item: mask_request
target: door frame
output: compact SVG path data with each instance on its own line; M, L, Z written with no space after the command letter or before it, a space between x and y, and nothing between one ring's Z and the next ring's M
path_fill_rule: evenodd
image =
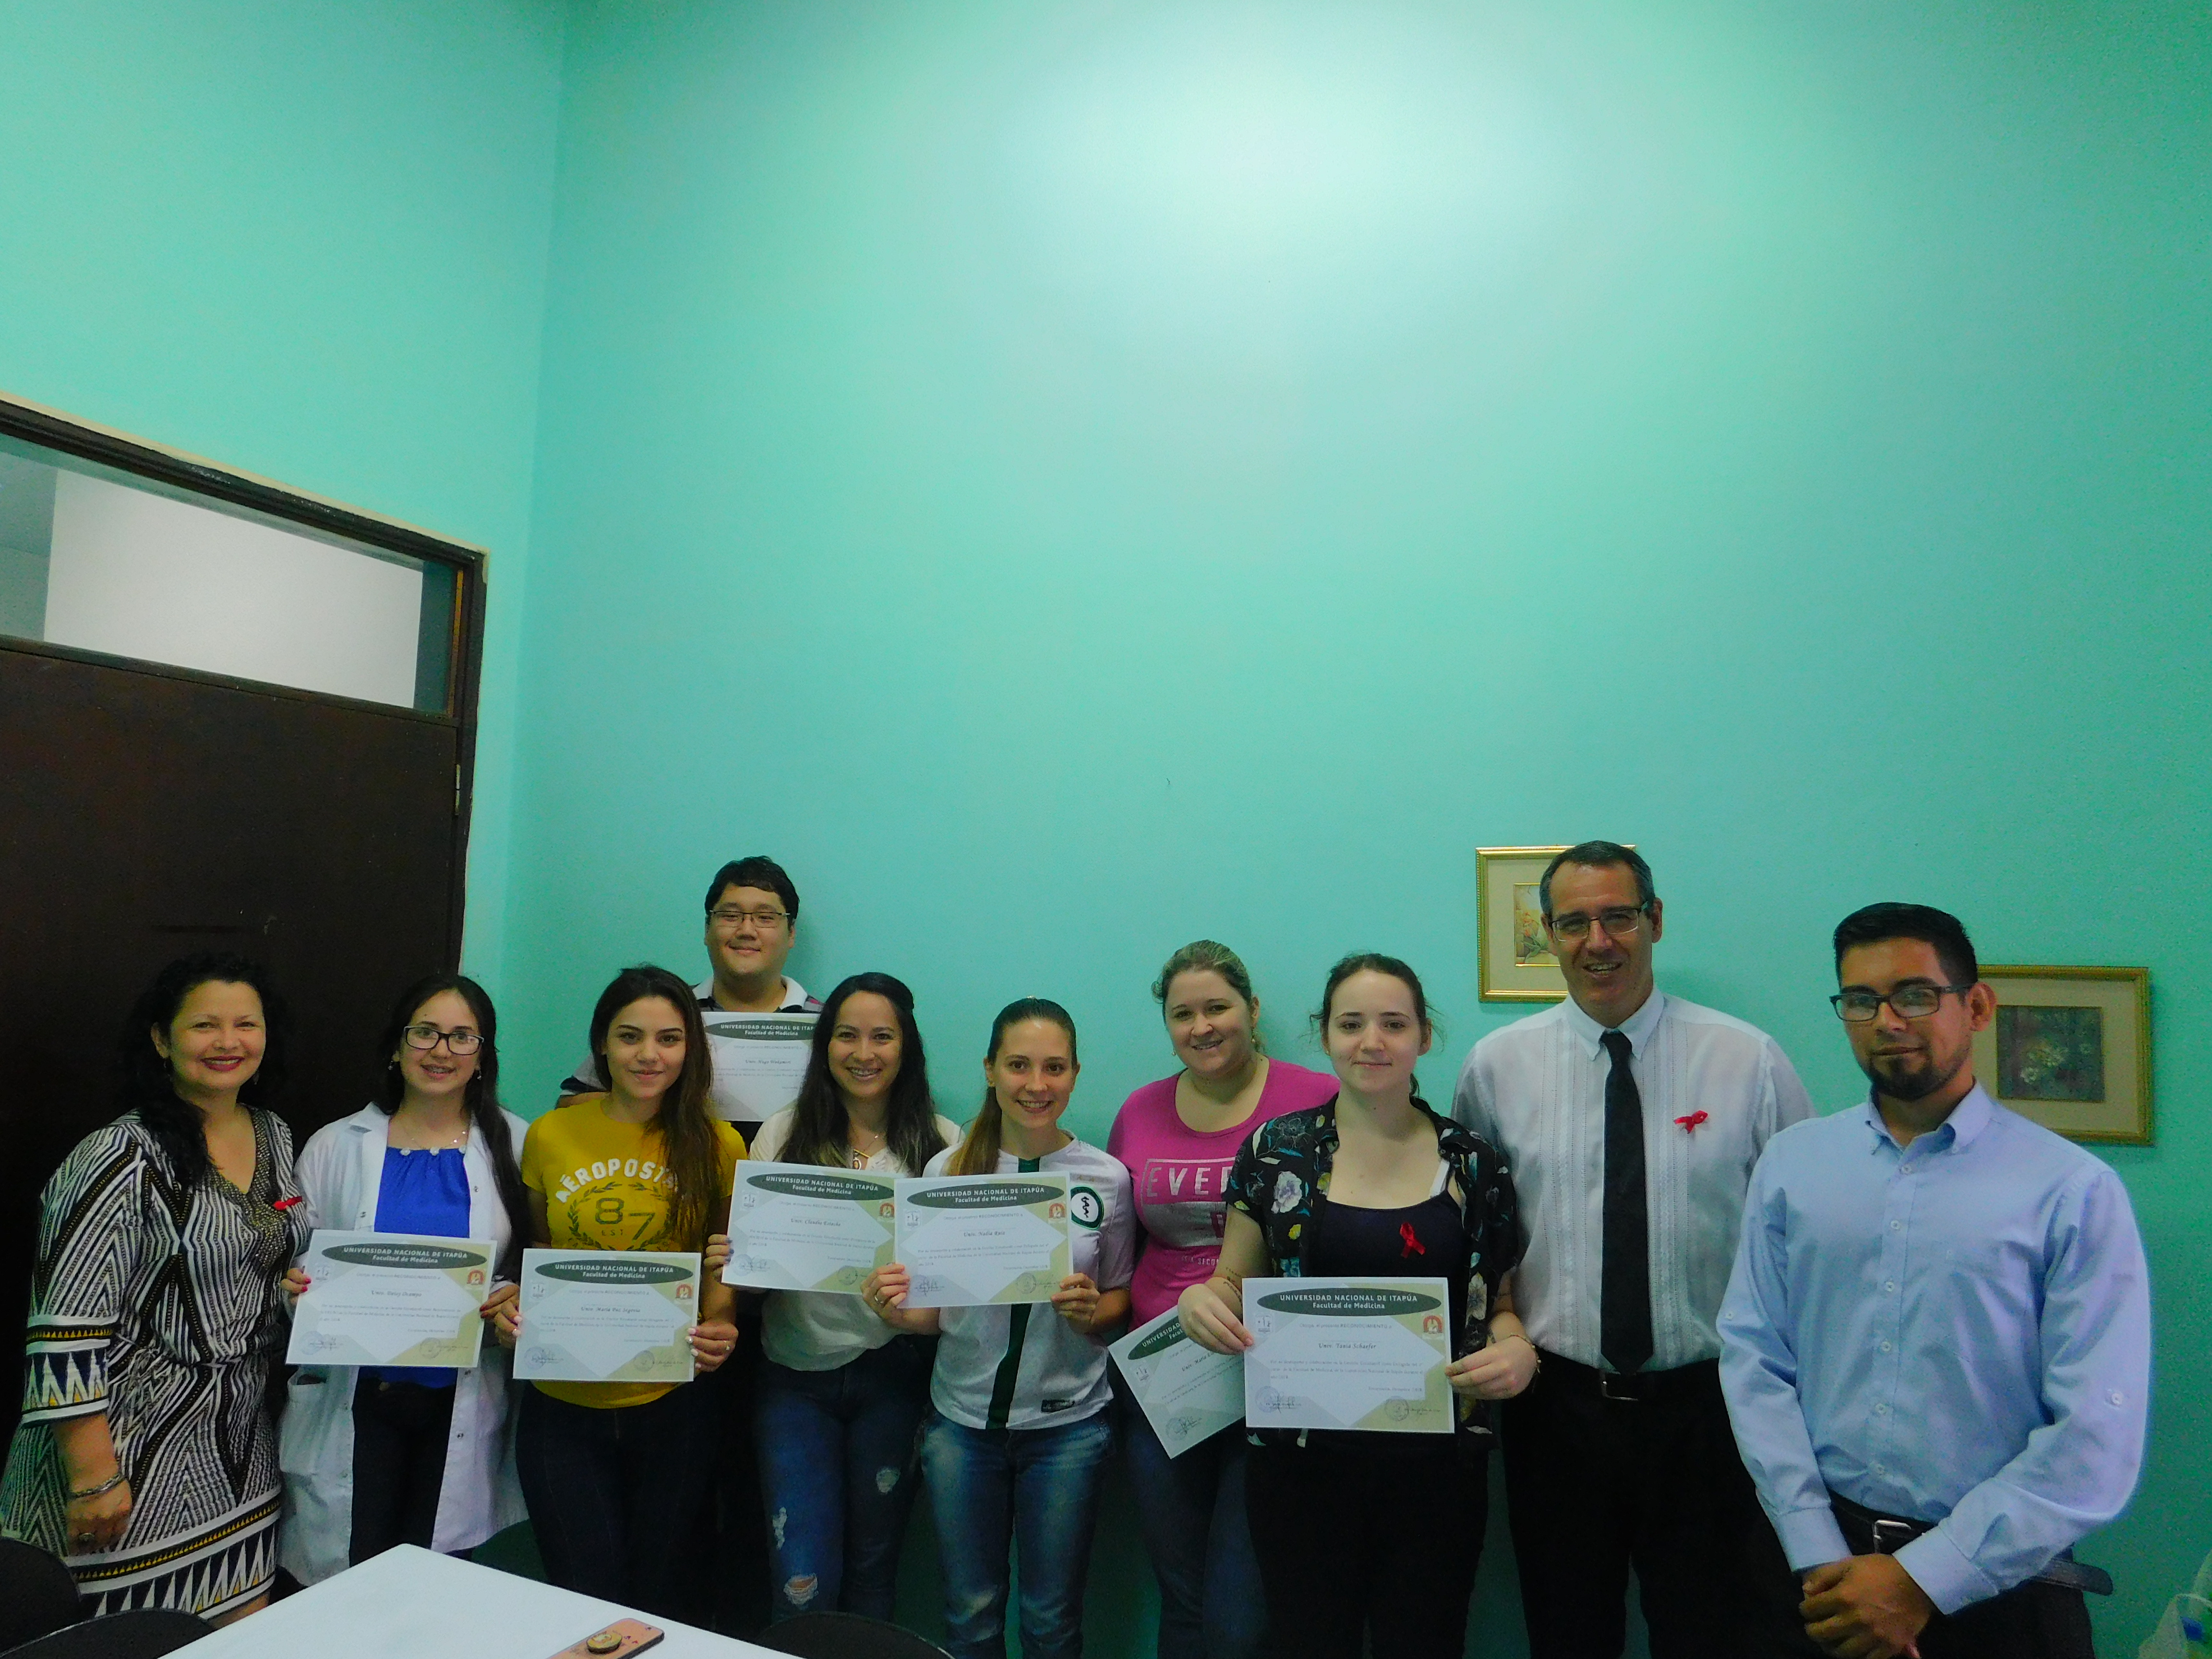
M397 553L452 572L456 584L444 712L425 711L0 635L0 649L106 666L295 700L366 710L455 728L457 760L444 968L457 971L461 957L489 551L387 517L331 501L0 392L0 434L191 492Z

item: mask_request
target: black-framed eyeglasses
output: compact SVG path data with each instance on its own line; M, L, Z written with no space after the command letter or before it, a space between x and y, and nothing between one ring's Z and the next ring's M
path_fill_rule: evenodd
M1945 994L1963 994L1973 988L1972 984L1948 985L1917 983L1901 987L1885 996L1864 990L1851 990L1835 994L1829 999L1838 1018L1848 1023L1866 1023L1875 1019L1886 1001L1902 1019L1924 1018L1936 1013Z
M460 1056L476 1053L482 1046L483 1040L480 1033L466 1030L447 1031L428 1024L416 1024L404 1027L402 1033L403 1039L410 1048L424 1052L434 1050L442 1041L453 1055Z
M1547 919L1550 929L1557 938L1577 941L1588 935L1594 922L1601 926L1609 938L1632 937L1643 927L1648 908L1641 905L1632 907L1612 907L1602 909L1593 915L1573 912Z
M733 930L748 920L763 930L789 920L789 913L779 908L747 909L737 908L722 908L708 912L710 921L726 930Z

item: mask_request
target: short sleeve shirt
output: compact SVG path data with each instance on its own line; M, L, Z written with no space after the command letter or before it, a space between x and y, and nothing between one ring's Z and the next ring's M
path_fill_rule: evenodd
M1107 1343L1101 1336L1079 1334L1046 1303L945 1309L932 1388L933 1404L944 1417L973 1428L1034 1429L1091 1417L1110 1401ZM996 1172L1008 1176L1030 1170L1067 1175L1071 1182L1071 1271L1089 1275L1103 1292L1129 1285L1133 1268L1134 1230L1127 1170L1106 1152L1078 1139L1031 1164L1002 1152ZM945 1174L957 1147L931 1159L927 1174Z
M530 1124L520 1162L524 1185L545 1198L550 1248L686 1253L702 1248L704 1239L678 1239L673 1235L676 1182L663 1162L662 1138L657 1125L617 1121L604 1110L605 1095L575 1097ZM617 1407L648 1403L672 1385L541 1382L536 1386L556 1398L583 1406ZM708 1200L709 1227L718 1225L734 1179L735 1164L747 1156L744 1139L728 1124L714 1121L719 1189Z

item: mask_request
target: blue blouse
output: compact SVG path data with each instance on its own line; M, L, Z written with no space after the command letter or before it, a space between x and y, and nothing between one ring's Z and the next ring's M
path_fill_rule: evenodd
M469 1183L463 1152L458 1149L414 1151L387 1146L381 1174L374 1224L376 1231L463 1237L469 1236L471 1211ZM458 1375L453 1368L380 1366L363 1368L368 1376L433 1389L454 1387Z

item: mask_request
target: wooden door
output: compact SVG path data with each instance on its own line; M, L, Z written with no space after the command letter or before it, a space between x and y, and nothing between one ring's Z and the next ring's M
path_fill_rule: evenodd
M416 978L459 964L483 588L481 553L23 405L0 402L0 434L404 555L451 577L429 590L422 647L443 706L428 712L312 693L0 636L0 995L13 1054L0 1103L0 1330L23 1331L42 1187L71 1145L113 1116L119 1025L143 987L167 960L202 950L227 949L264 962L292 1013L291 1078L276 1104L296 1140L365 1103L381 1063L374 1048L392 999ZM20 1336L0 1348L15 1360L0 1390L0 1447L11 1438L20 1404Z

